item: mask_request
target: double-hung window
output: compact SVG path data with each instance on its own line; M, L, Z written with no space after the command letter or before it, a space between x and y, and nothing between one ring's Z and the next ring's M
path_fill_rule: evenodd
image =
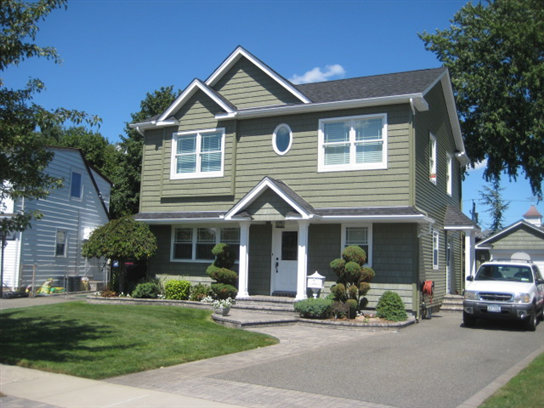
M319 159L318 170L322 172L331 171L337 171L371 169L387 169L387 114L325 119L319 120L319 149L318 153Z
M343 225L342 228L343 231L342 236L342 251L345 247L355 245L361 247L365 252L367 257L366 262L367 266L372 264L372 225Z
M429 178L432 183L437 184L437 140L435 136L431 133L429 135L429 144L428 148L429 158Z
M439 233L437 230L433 230L432 239L432 247L433 245L432 252L432 257L433 269L439 269Z
M81 199L82 197L82 192L83 188L82 183L82 176L81 174L76 172L72 172L71 175L70 191L70 195L72 198Z
M68 234L66 230L57 230L56 232L55 247L55 256L60 257L66 257L66 253L68 238Z
M240 241L240 228L220 228L198 227L174 227L172 231L172 261L209 261L214 259L212 252L213 247L217 244L222 243L228 244L235 255L236 260L238 260Z
M172 154L171 177L173 179L208 177L222 177L224 169L224 160L225 130L222 128L190 132L182 132L174 133L172 140Z

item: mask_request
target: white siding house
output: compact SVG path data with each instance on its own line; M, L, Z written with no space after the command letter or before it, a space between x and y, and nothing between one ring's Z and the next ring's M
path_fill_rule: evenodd
M80 150L71 148L50 147L55 154L45 172L52 176L63 179L63 187L51 191L46 200L20 200L14 203L6 203L6 207L11 205L14 211L40 211L43 215L42 219L32 221L31 227L23 232L13 234L7 241L4 258L4 287L15 289L34 284L39 287L44 281L50 278L57 279L60 284L70 290L79 290L79 279L85 277L92 281L104 281L104 273L99 262L95 259L88 260L81 256L81 248L83 243L94 229L109 222L108 214L111 189L111 182L86 162Z

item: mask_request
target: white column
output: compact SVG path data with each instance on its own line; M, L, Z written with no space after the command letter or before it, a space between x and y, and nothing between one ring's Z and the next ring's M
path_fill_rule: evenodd
M475 275L475 230L465 230L465 273L466 277Z
M299 230L298 233L298 247L297 270L297 291L296 300L302 300L307 298L307 278L308 252L307 248L308 244L308 239L309 221L305 220L298 221Z
M237 299L249 298L248 287L248 263L249 259L248 255L249 235L250 221L240 222L240 236L239 271L239 278Z

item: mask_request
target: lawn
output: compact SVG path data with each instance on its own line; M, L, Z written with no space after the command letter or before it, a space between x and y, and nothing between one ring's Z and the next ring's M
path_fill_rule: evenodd
M82 302L69 302L55 305L5 310L0 312L0 362L93 379L100 379L199 360L275 344L277 339L263 334L228 328L214 323L210 317L211 311L181 307L165 306L93 305Z
M517 408L540 407L544 406L544 354L541 354L522 371L482 404L479 408Z

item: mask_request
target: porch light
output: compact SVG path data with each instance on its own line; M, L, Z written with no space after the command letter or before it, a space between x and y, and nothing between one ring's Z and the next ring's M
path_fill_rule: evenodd
M325 278L326 277L321 275L316 271L315 273L309 276L308 277L308 285L307 283L308 288L312 289L314 299L315 298L317 298L317 295L319 291L323 289Z

